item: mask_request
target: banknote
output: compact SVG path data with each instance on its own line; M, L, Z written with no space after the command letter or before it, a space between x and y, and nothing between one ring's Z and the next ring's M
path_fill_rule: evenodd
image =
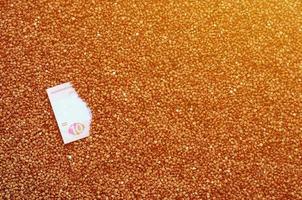
M86 103L81 99L74 88L70 82L68 82L46 89L47 93L60 131L64 144L66 144L89 136L90 125L92 117L91 111L88 107Z

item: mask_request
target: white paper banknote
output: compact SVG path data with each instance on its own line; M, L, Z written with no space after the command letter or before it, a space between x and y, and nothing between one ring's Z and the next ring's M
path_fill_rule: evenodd
M50 100L53 111L64 143L65 144L84 138L89 136L89 132L92 115L90 110L85 102L80 98L70 82L69 82L47 89L47 93Z

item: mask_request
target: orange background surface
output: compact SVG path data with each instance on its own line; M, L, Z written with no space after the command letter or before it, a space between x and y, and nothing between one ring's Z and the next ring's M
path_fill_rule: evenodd
M43 0L15 1L0 1L0 92L1 96L0 129L0 190L2 199L226 199L302 199L302 2L298 0L221 0L177 0L73 1ZM90 137L67 145L63 144L46 92L48 88L68 81L72 82L80 95L88 104L93 114Z

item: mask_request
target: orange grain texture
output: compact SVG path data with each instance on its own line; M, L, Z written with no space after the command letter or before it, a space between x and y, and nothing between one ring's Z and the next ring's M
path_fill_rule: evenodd
M0 150L0 191L2 199L302 199L302 1L296 0L151 0L142 1L130 0L119 1L95 0L82 1L44 0L1 0L0 5ZM63 144L46 92L48 88L68 81L72 82L82 98L87 102L93 113L91 137L67 145Z

